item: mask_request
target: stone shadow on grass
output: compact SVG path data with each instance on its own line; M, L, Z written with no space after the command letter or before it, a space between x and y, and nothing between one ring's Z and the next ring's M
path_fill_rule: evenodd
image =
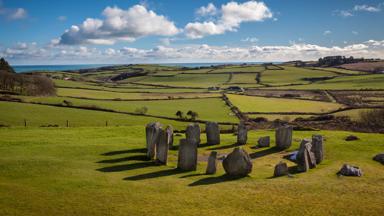
M135 149L122 150L107 152L100 155L107 156L111 156L120 154L133 153L146 153L146 148L139 148Z
M208 149L209 150L220 150L225 149L237 147L242 145L237 144L239 143L234 143L234 144L222 146L213 147Z
M212 177L209 177L198 180L188 185L189 186L195 186L208 185L220 183L237 180L243 178L244 178L244 176L234 176L230 176L226 174L224 174L224 175Z
M254 159L259 158L267 155L283 151L281 150L276 147L272 147L270 148L260 151L249 154L249 157L250 155L251 159Z
M113 166L105 167L97 169L97 171L104 172L115 172L126 171L131 170L144 168L152 166L156 166L156 163L151 161L147 161L149 162L142 162L130 164L126 164Z
M124 157L122 158L110 159L98 161L97 163L116 163L128 161L149 161L148 157L145 155L134 155L132 156Z
M188 171L181 170L176 168L177 169L170 169L153 172L144 174L141 174L124 178L124 180L131 180L135 181L138 180L142 180L156 178L161 177L174 175L186 172Z

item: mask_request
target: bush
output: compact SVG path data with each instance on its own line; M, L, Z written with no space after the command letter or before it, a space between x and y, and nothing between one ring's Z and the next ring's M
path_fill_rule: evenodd
M135 111L135 113L143 115L147 113L148 111L148 107L144 106L143 107L137 108Z
M359 114L360 119L360 123L364 126L370 128L383 128L384 126L384 109L372 109L374 110L362 111Z

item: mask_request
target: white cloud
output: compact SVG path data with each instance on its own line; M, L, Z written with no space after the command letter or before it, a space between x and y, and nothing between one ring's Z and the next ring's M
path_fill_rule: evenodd
M56 18L60 21L66 21L67 19L67 17L65 16L59 16Z
M353 9L354 11L358 11L373 12L377 12L381 11L380 7L371 6L367 5L355 5Z
M212 21L198 22L188 23L185 27L185 32L187 37L194 39L203 37L209 35L213 35L222 34L228 31L237 31L241 23L246 22L251 22L264 21L265 19L272 18L273 15L269 8L266 6L264 2L250 1L244 3L230 2L221 6L220 12L221 16L219 17L217 21Z
M12 47L4 48L0 48L0 55L14 63L24 64L31 63L47 64L58 63L67 63L71 64L78 63L113 63L146 62L150 63L161 62L213 62L254 61L285 61L301 59L302 60L311 60L330 55L340 55L371 58L384 58L384 40L370 40L365 42L352 44L346 44L342 46L322 46L314 44L302 43L293 43L289 45L280 45L262 46L254 45L246 47L211 46L206 44L198 45L187 45L174 47L166 46L158 46L151 49L141 49L128 47L116 48L108 48L104 49L81 46L40 46L35 43L19 43Z
M216 14L217 13L217 9L213 3L209 3L207 6L203 6L199 8L196 12L197 15L200 16L211 16Z
M101 20L100 19L88 18L80 25L73 25L69 30L68 28L60 38L60 44L70 45L79 44L103 44L108 45L113 44L117 41L123 41L130 42L134 41L138 38L151 35L171 36L179 33L179 29L177 29L173 22L170 21L165 17L161 15L157 15L153 10L147 10L143 5L136 5L126 10L121 9L117 7L108 7L102 12L105 19Z
M340 11L338 11L340 16L345 17L350 17L354 15L349 11L343 10L342 10Z
M255 43L259 41L259 39L255 37L248 37L240 40L243 42L246 42Z
M13 20L17 20L24 19L28 17L28 11L23 8L8 8L4 7L1 0L0 1L0 16L3 16L7 18L8 19Z
M360 33L356 31L352 31L352 34L357 35Z
M329 30L327 30L323 32L323 36L324 35L326 36L331 34L333 33Z

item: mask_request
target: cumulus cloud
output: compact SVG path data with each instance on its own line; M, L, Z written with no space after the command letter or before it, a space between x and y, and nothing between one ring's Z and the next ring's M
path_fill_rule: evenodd
M285 61L301 59L302 60L312 60L331 55L340 55L371 58L384 58L384 40L369 40L364 42L339 46L322 46L314 44L304 43L293 43L289 45L260 46L256 45L245 47L211 46L206 44L198 45L189 45L173 47L164 45L155 47L151 49L141 49L129 47L115 48L95 48L84 46L40 46L35 43L19 43L7 48L0 48L0 55L8 59L13 63L21 63L25 64L29 62L36 64L69 63L120 63L143 62L153 63L158 62L208 62L261 61Z
M218 11L221 15L217 19L217 21L192 22L185 25L185 32L187 37L192 39L201 38L208 35L213 35L222 34L228 31L236 31L239 27L241 23L246 22L258 22L266 20L264 19L272 18L273 14L264 2L250 1L242 3L232 2L222 5L220 10ZM215 6L212 4L213 8ZM209 5L207 7L203 7L206 9Z
M199 8L196 12L197 15L200 16L211 16L216 14L217 13L217 9L213 3L209 3L207 6L203 6Z
M62 34L60 38L60 44L70 45L81 44L101 44L108 45L113 44L117 41L125 41L130 42L134 41L138 38L151 35L170 36L179 33L179 29L175 26L173 22L161 15L157 15L153 10L147 10L143 5L135 5L126 10L121 9L117 7L109 7L105 8L102 14L105 18L102 20L100 19L88 18L80 25L73 25Z
M17 20L24 19L28 17L28 13L26 9L22 8L10 8L4 7L1 1L0 2L0 16L3 16L7 18L8 19L13 20Z

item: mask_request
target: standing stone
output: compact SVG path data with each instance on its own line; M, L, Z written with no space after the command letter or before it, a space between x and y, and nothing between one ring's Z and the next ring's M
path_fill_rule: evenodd
M284 126L277 128L275 133L276 147L282 150L287 149L291 146L292 142L292 134L293 128L290 126Z
M216 151L212 151L209 156L206 170L206 174L214 174L216 173L217 161L217 153Z
M169 150L168 141L168 137L166 132L167 131L161 128L159 130L158 142L156 144L156 161L157 163L166 165L167 164L168 148Z
M174 148L173 147L173 143L174 139L173 129L171 125L168 125L166 129L167 141L169 148L170 149Z
M241 121L239 125L238 126L237 140L237 144L241 145L245 145L247 142L247 128L245 124L245 122Z
M264 136L266 137L260 137L258 140L258 147L269 147L270 145L270 137L268 136Z
M149 159L153 159L155 156L155 151L157 140L158 142L159 131L161 127L161 124L158 122L153 122L155 123L150 123L146 125L146 142L147 152L147 156Z
M297 155L298 171L305 172L309 171L308 170L316 167L316 159L314 154L312 151L312 147L311 140L307 139L303 139L300 145L300 147Z
M374 156L373 160L377 161L378 162L379 162L384 165L384 153L379 153L381 154L376 154L378 155Z
M218 123L214 122L206 122L206 130L207 144L209 145L213 145L220 144L220 129Z
M323 141L324 141L323 136L319 135L313 135L312 138L312 150L314 153L316 160L316 164L320 164L323 160L324 156L324 152Z
M186 129L186 138L188 142L193 144L197 146L200 144L200 133L201 133L199 124L195 123L191 124L189 124Z
M350 176L354 176L361 177L363 173L362 172L360 168L355 166L347 165L349 164L344 164L343 166L337 174L337 175Z
M181 139L180 142L178 156L178 163L177 167L182 170L188 171L192 171L196 170L197 164L197 145L194 143L189 142L185 139Z
M222 162L224 170L225 170L226 174L227 174L231 176L245 176L249 174L252 170L252 164L251 159L247 152L241 148L240 147L236 147Z
M274 173L274 177L278 177L286 175L288 175L288 167L286 163L284 162L280 162L275 166Z

